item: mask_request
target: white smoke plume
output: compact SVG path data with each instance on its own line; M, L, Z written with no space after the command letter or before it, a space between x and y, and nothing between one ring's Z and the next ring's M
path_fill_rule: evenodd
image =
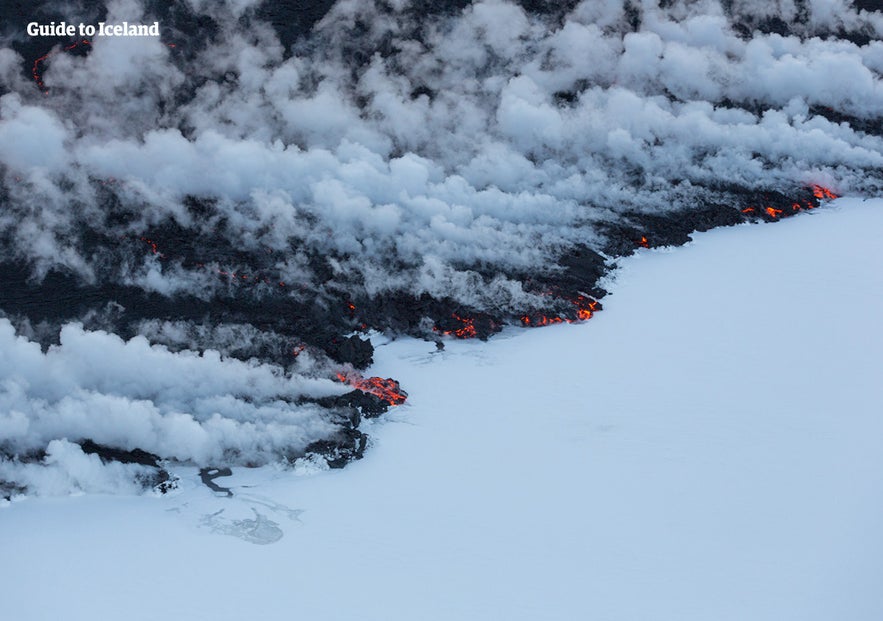
M310 443L333 436L339 429L329 410L299 401L343 394L349 389L339 383L292 374L274 366L221 357L217 352L172 352L139 336L127 342L104 332L89 332L76 325L67 325L61 332L60 344L43 353L39 345L16 334L10 322L0 318L0 448L16 459L0 459L0 480L11 480L50 493L55 491L59 477L81 488L79 481L93 480L77 473L81 469L100 471L115 481L120 473L138 467L112 463L105 472L97 456L85 456L75 442L86 440L126 450L140 449L174 460L205 466L218 463L258 465L274 460L299 456ZM60 471L44 482L38 465L49 465ZM37 466L27 457L43 453Z
M879 119L883 101L880 78L883 50L877 38L883 25L879 13L857 12L842 2L770 3L685 3L578 3L559 20L530 14L513 2L487 0L436 17L416 15L410 2L338 2L309 36L287 51L269 26L249 17L256 2L190 3L193 11L211 14L220 31L201 48L187 51L187 39L171 48L156 39L98 38L87 56L56 54L45 69L46 97L10 68L21 60L5 49L0 152L14 209L2 226L15 231L19 251L38 264L63 264L90 277L90 260L72 246L71 228L79 222L103 220L95 180L114 180L114 192L138 214L136 229L170 219L190 229L210 228L245 248L310 249L338 256L349 283L370 293L395 288L446 294L486 306L451 273L481 262L501 268L531 268L574 242L601 245L593 223L626 211L680 208L708 197L715 183L767 189L822 182L842 192L875 191L883 158L881 138L817 113L826 107L860 121ZM739 35L738 16L782 15L794 33ZM146 7L133 0L107 2L108 21L147 20ZM215 218L196 222L181 204L185 195L212 199ZM820 35L846 28L873 38L864 45ZM627 8L641 21L634 31Z

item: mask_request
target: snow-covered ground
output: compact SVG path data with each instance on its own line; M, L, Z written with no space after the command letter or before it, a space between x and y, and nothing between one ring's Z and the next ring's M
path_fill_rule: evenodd
M642 253L623 262L603 312L586 324L510 330L488 342L450 342L443 353L420 341L402 340L378 348L373 374L398 378L411 395L408 403L368 429L375 441L364 460L339 471L240 470L215 482L233 487L234 498L215 497L192 470L181 470L181 490L172 496L31 498L0 507L0 618L21 621L33 619L222 620L232 619L419 620L820 620L878 621L883 618L883 450L883 329L883 201L844 200L775 225L744 226L702 234L687 248Z

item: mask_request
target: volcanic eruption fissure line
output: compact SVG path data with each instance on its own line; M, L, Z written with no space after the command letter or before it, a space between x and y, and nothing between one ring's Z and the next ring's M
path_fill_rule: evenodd
M92 41L85 39L80 39L58 49L53 49L33 61L32 68L32 77L35 83L44 95L48 95L49 90L45 85L42 78L43 70L43 65L54 56L62 52L70 52L78 49L82 49L86 46L92 46ZM173 43L164 44L171 49L175 49L177 46Z

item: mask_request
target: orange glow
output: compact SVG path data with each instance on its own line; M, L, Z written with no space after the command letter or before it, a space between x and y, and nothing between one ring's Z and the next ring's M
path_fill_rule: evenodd
M755 212L755 208L753 207L748 207L741 210L742 213L747 213L745 214L753 213Z
M477 332L474 319L462 317L453 312L451 316L463 325L459 328L454 330L444 331L440 331L443 334L463 339L474 338L477 336Z
M574 302L577 306L577 316L579 321L584 321L592 318L598 307L598 302L594 300L591 300L580 295Z
M829 189L823 186L813 184L811 187L813 192L814 196L819 199L835 199L839 196Z
M548 316L542 315L532 319L530 315L525 315L521 317L522 324L526 327L540 327L562 323L574 323L584 321L591 319L598 308L599 304L597 301L581 295L578 295L576 299L570 300L577 308L576 319L571 319L558 316Z
M145 242L150 246L152 254L162 257L166 256L161 253L158 249L157 243L150 239L142 236L140 240Z
M36 59L33 64L32 69L32 77L37 85L44 94L48 94L48 90L45 86L42 80L42 75L40 71L40 65L59 52L59 50L51 51ZM82 45L91 45L90 41L84 39L73 43L65 47L61 51L70 51Z
M779 217L783 212L781 209L777 209L772 207L766 207L764 210L770 217L775 219Z
M642 236L639 245L644 248L650 248L648 240L646 236Z
M390 406L397 406L403 404L406 400L408 395L405 391L401 389L398 381L390 378L370 377L372 378L362 378L357 375L350 375L342 373L337 373L338 380L362 392L374 395Z
M530 317L526 315L521 318L523 325L533 327L541 327L565 322L563 318L555 316L551 317L543 315L540 316L533 322Z

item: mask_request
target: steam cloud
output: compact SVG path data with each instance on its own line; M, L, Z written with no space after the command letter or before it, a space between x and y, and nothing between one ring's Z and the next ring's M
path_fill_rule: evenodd
M788 191L816 182L846 193L877 193L882 180L883 16L840 0L599 2L527 3L493 0L444 6L408 0L339 0L307 34L272 26L257 0L192 1L162 23L164 40L113 38L92 40L87 53L57 53L42 65L43 95L24 68L32 63L8 46L0 50L0 157L3 174L0 261L25 263L36 282L54 271L72 274L83 284L115 283L168 297L183 293L210 302L231 289L216 273L261 270L255 297L282 296L324 304L337 295L369 300L398 292L454 301L479 311L517 313L537 303L538 293L525 286L523 275L554 268L559 257L576 246L605 250L611 226L642 214L680 213L713 203L737 207L739 192ZM202 464L232 460L260 462L333 433L322 408L293 405L300 390L315 396L341 391L323 380L293 377L277 368L165 349L70 325L61 332L61 346L44 353L0 322L0 442L8 455L48 449L42 467L5 460L0 477L43 490L66 489L95 462L64 441L84 438ZM106 22L153 22L160 9L145 0L107 1ZM178 239L200 240L177 258L171 239L157 239L157 253L127 240L174 229ZM202 336L177 348L222 347L217 327L191 325L174 328ZM146 322L136 331L169 345L172 326ZM47 484L42 469L68 466L67 477ZM55 7L58 19L77 20L77 10ZM131 481L132 472L106 472L109 481Z

